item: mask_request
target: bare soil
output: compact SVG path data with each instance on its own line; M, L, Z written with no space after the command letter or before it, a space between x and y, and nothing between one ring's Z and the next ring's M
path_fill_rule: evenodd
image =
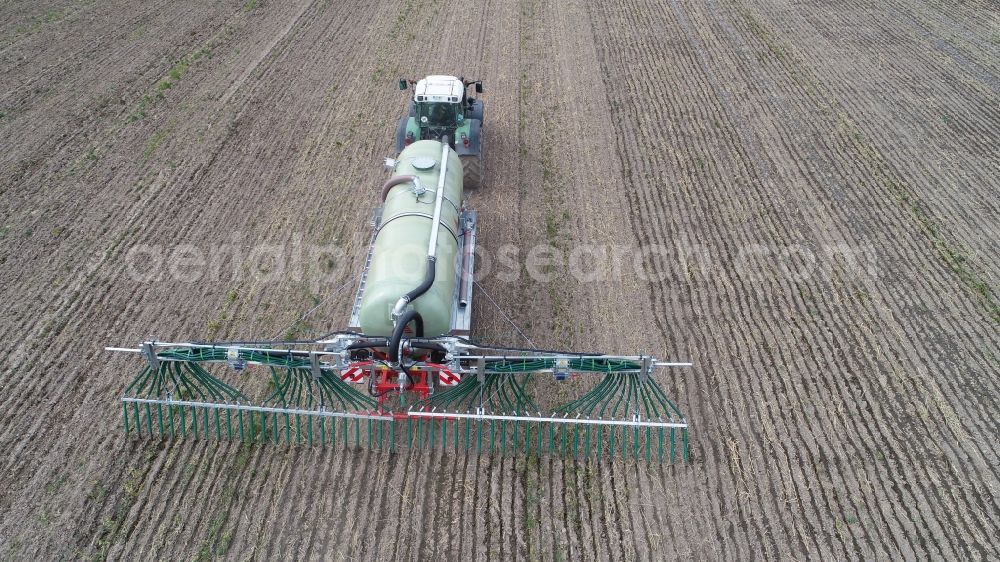
M734 0L390 1L107 2L44 0L0 5L0 351L0 559L442 559L615 560L791 558L997 559L1000 523L997 428L1000 306L1000 14L995 3L901 0L795 3ZM125 439L117 399L139 364L101 349L145 340L237 339L316 335L345 326L397 117L406 105L394 79L442 72L481 78L486 86L485 187L469 196L482 215L480 241L487 250L550 244L567 253L582 245L664 247L671 252L643 260L645 275L622 274L581 281L566 262L550 265L551 282L485 276L481 285L537 346L655 354L694 361L694 369L666 373L661 382L691 420L691 463L670 465L503 457ZM488 340L520 344L519 336L490 303L479 297L475 334ZM218 273L156 259L186 245L206 251L224 247ZM274 245L293 265L278 272L279 262L250 250ZM291 256L297 244L338 248L330 255Z

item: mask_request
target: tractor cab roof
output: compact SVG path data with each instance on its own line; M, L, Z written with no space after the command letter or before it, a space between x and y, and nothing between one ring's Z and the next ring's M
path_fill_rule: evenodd
M446 102L457 103L461 101L464 95L465 87L461 80L453 76L439 75L432 75L418 81L414 90L414 102Z

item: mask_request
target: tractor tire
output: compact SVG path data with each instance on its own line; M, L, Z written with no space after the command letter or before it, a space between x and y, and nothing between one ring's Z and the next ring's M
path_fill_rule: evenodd
M405 139L407 128L408 117L403 117L398 121L396 136L396 155L399 155L405 147Z
M480 188L482 184L483 170L483 164L481 154L476 155L464 155L460 156L463 167L463 189L476 190Z
M484 105L482 100L475 100L472 105L473 106L466 111L466 118L478 120L482 122L484 118Z

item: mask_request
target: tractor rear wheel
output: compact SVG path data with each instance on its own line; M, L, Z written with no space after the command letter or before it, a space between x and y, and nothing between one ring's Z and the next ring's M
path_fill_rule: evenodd
M474 190L480 188L482 183L483 167L481 154L476 155L464 155L460 156L463 167L463 185L464 189L469 189Z
M396 154L399 155L405 147L405 139L407 131L408 117L403 117L398 121L396 136Z

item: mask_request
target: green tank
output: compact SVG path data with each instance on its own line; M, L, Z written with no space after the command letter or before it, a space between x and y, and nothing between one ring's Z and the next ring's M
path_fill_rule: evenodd
M442 143L431 140L413 142L398 155L392 177L386 185L397 184L388 188L375 241L358 317L362 332L372 336L391 336L393 329L392 309L399 298L419 285L424 279L443 149ZM458 237L462 234L459 223L463 192L463 168L458 154L448 147L440 226L437 239L436 268L435 280L430 289L409 304L422 316L425 336L433 337L449 333L456 286L456 274L460 259ZM402 176L414 176L416 181L397 179Z

